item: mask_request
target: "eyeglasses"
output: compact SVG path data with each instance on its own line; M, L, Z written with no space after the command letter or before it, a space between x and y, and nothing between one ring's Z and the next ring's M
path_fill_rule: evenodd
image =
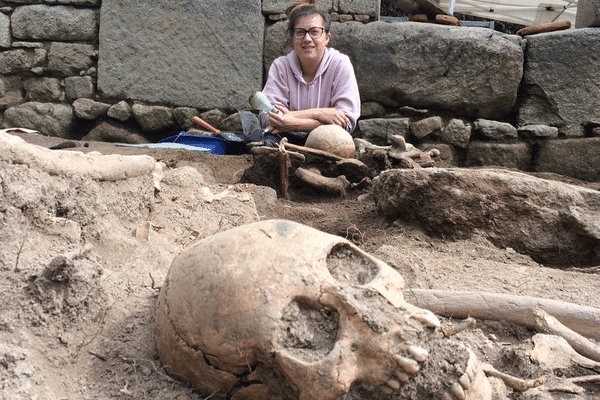
M304 39L307 32L308 33L312 39L317 39L321 37L325 29L321 27L313 27L308 30L303 29L299 28L294 29L293 34L294 38L299 39Z

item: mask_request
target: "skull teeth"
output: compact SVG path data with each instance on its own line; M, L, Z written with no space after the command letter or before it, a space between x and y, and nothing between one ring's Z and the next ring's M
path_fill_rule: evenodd
M410 317L420 322L424 325L433 328L437 328L441 327L441 323L435 314L428 310L421 310L420 312Z
M416 374L419 370L420 368L418 364L415 360L397 355L392 355L393 359L395 360L399 367L400 367L407 373L412 374Z
M474 379L476 372L477 367L476 363L476 357L474 353L470 350L469 351L470 356L467 364L465 373L470 381Z
M398 390L400 387L400 382L394 379L391 379L387 381L387 387L388 385L391 389Z
M459 400L465 400L466 398L465 392L463 388L459 382L456 382L451 385L450 389L454 396Z
M391 395L395 392L390 387L386 386L380 386L379 390L380 390L386 395Z
M394 375L397 377L400 382L405 383L409 381L409 377L406 373L398 371L396 371Z
M459 382L461 385L465 390L469 390L471 385L470 382L470 380L467 374L465 373L459 378Z
M428 356L428 352L426 349L416 346L410 345L412 346L408 346L408 352L411 356L414 359L419 362L423 362Z
M477 363L475 354L469 349L470 356L467 363L466 370L460 377L457 382L453 383L450 387L449 392L444 393L441 398L443 400L466 400L467 396L467 392L471 389L471 382L472 382L477 369Z

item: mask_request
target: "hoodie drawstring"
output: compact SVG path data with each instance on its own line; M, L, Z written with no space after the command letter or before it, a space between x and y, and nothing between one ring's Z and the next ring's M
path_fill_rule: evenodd
M322 79L322 75L320 75L319 77L318 92L317 106L313 108L320 108L320 99L321 93ZM301 84L300 81L297 81L297 105L300 110L300 88Z
M318 96L318 100L317 107L315 108L320 108L320 99L321 91L322 75L320 75L319 78Z

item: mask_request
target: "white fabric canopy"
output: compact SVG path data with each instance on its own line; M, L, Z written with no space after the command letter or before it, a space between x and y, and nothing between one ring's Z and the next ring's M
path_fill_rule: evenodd
M454 8L452 14L456 13L475 16L488 19L507 22L529 26L542 23L557 21L570 21L573 28L574 27L577 10L577 0L467 0L440 0L439 7L443 10L450 12L452 5Z

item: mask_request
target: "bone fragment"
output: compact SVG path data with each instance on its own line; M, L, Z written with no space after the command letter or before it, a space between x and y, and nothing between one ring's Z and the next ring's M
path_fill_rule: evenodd
M376 149L387 151L392 147L390 146L381 146L375 145L371 143L366 140L359 138L355 138L354 141L356 147L360 154L364 153L367 150L378 150Z
M564 337L556 335L551 335L538 333L532 337L534 348L527 353L531 360L540 364L551 370L566 368L576 364L584 368L600 371L600 363L592 360L578 353L572 348Z
M399 367L400 367L407 373L412 374L416 374L419 370L420 369L419 365L415 360L397 355L393 355L392 358L395 360Z
M278 154L279 149L265 146L257 146L253 147L249 150L250 154L257 155L264 155L269 154L273 155ZM304 155L293 151L287 151L290 158L295 159L303 163L306 159Z
M419 157L423 152L416 148L413 147L409 149L405 152L405 157L412 158L414 159Z
M287 143L287 138L282 138L279 144L279 151L278 155L280 172L280 179L282 194L282 198L287 198L289 182L289 173L290 161L289 156L285 148L285 143Z
M440 150L434 148L434 149L429 150L424 153L428 155L431 157L436 157L440 156L441 153Z
M417 162L413 159L409 157L405 157L400 160L404 163L403 167L413 169L418 169L423 167Z
M392 144L389 146L381 146L375 145L363 139L358 138L354 139L355 146L361 155L367 151L382 151L390 157L402 161L407 168L411 168L430 167L434 165L432 158L439 156L440 151L436 149L432 149L426 152L424 152L418 149L411 144L406 142L403 136L399 135L393 135L389 138Z
M388 155L393 158L399 159L404 158L407 150L407 145L404 138L400 135L394 135L390 137L391 145L388 151Z
M165 165L146 155L131 155L127 156L115 154L103 155L97 152L91 152L87 154L78 151L52 150L39 146L27 143L19 137L9 134L9 132L18 132L22 129L6 129L0 131L0 157L9 160L15 164L22 164L37 168L51 175L62 175L71 177L75 176L102 181L117 181L144 175L153 176L155 188L160 191L160 182Z
M408 352L411 356L414 359L419 362L421 362L425 361L428 356L428 352L426 349L416 346L410 345L412 346L408 346Z
M472 318L473 317L469 317L458 323L451 325L443 326L442 330L445 336L448 337L455 335L464 330L470 329L476 325L476 319Z
M551 315L540 309L533 311L536 318L536 326L538 330L545 333L552 334L565 338L571 347L580 354L596 362L600 362L600 347L581 335L564 325Z
M351 186L354 189L361 190L365 189L369 187L371 183L371 179L368 177L364 177L360 181L356 183L352 183Z
M537 330L534 311L539 308L554 316L563 324L581 335L596 340L600 340L600 309L559 301L523 296L478 292L413 289L404 292L404 297L408 302L441 315L456 318L466 318L470 316L476 319L506 321L531 328Z
M482 368L484 372L487 376L495 377L500 379L509 387L520 392L524 392L530 389L538 387L545 383L545 378L543 377L533 380L524 380L501 372L497 371L494 367L487 363L483 363Z
M600 375L587 375L589 376L585 376L568 378L569 381L573 383L600 383Z
M308 154L320 157L327 160L336 161L342 160L343 158L334 154L325 151L307 147L295 145L290 143L285 143L285 148L291 150L304 154Z
M433 167L434 163L434 162L428 154L424 153L423 153L418 156L418 157L412 159L416 162L422 167L424 168L429 167Z
M327 193L345 196L346 194L346 189L351 186L350 182L342 175L336 178L328 178L315 173L300 167L295 170L295 176L301 180L317 189Z

